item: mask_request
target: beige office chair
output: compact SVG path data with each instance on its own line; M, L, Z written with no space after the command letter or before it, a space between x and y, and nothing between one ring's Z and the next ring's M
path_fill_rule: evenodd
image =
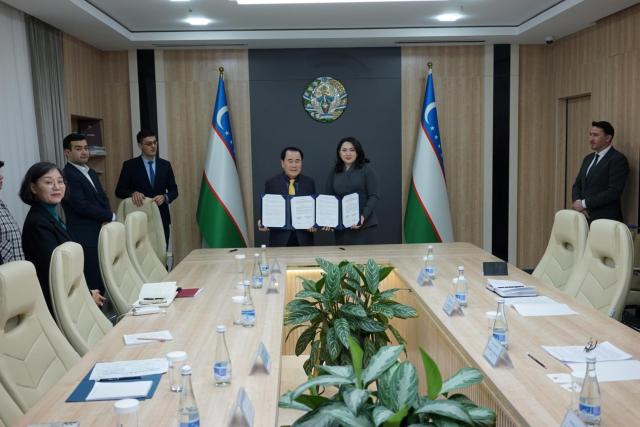
M56 248L52 254L49 275L54 313L58 324L71 344L80 355L84 355L103 337L112 329L112 325L100 310L92 298L83 273L84 259L83 248L76 242L66 242Z
M118 221L125 223L126 218L130 213L140 211L144 212L147 216L148 225L147 227L149 234L149 240L153 249L163 266L167 264L167 258L171 256L167 251L165 236L161 215L158 206L153 202L151 198L145 198L143 205L139 207L134 204L131 198L126 198L120 203L116 212L116 216Z
M159 282L164 280L168 273L164 266L158 258L153 249L147 233L147 220L146 215L142 212L132 212L125 218L125 237L128 254L135 269L144 282Z
M640 273L632 274L629 291L627 295L625 305L640 306ZM634 231L634 244L633 248L634 250L633 265L634 271L640 271L640 233Z
M542 258L532 274L533 276L565 292L567 281L575 267L583 255L589 230L587 222L583 214L572 210L561 210L556 213L548 245Z
M624 303L628 290L632 271L633 249L631 236L627 226L617 221L603 219L592 221L584 254L567 283L567 293L573 296L577 300L593 307L609 316L619 320L622 314Z
M16 261L0 266L0 381L21 411L25 412L71 368L79 359L78 355L63 335L48 311L33 264L26 261Z
M0 384L0 427L10 427L16 424L18 420L23 414L23 413L13 399L9 394L1 382Z
M143 282L141 278L135 270L126 249L125 234L125 226L119 222L110 222L102 227L99 235L98 246L98 251L101 274L110 299L120 314L126 313L130 310L132 305L138 298Z

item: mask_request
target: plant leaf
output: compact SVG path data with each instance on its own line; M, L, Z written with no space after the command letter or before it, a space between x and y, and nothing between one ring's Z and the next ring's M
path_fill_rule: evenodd
M334 328L330 327L327 331L325 338L326 347L330 362L334 362L338 356L341 350L341 347L339 342Z
M284 323L285 325L302 323L313 319L317 316L321 315L321 311L316 308L311 302L303 299L294 299L287 304L284 319Z
M398 330L391 324L388 324L388 327L394 336L398 343L399 344L403 345L406 344L406 340L402 337Z
M362 373L362 379L364 384L367 384L376 379L391 366L396 363L399 356L403 349L403 346L382 346L371 358L368 365Z
M442 388L442 379L441 374L437 365L425 351L420 347L420 353L422 360L423 365L426 378L427 388L427 395L429 399L434 400L439 395Z
M376 301L382 302L385 300L392 300L395 295L395 293L401 288L392 288L379 293L376 297Z
M393 271L394 267L390 266L388 266L380 268L379 277L379 281L381 282Z
M393 391L393 384L392 379L396 369L397 369L398 365L393 365L380 376L377 382L378 396L379 401L387 408L394 411L399 409L397 404L396 397Z
M372 259L369 259L367 263L364 268L365 269L364 274L365 274L366 284L370 293L374 294L377 292L379 284L379 274L380 268L376 262Z
M344 391L341 393L343 401L353 414L357 416L361 406L365 402L366 402L370 395L370 393L366 390L353 387L345 387Z
M433 417L432 415L432 420L435 426L438 427L460 427L460 423L453 421L450 419L434 415Z
M361 305L357 304L347 303L349 304L344 304L340 307L340 311L343 313L353 316L362 318L366 318L367 317L367 313L363 307Z
M481 372L478 369L466 367L461 369L454 375L444 382L440 391L441 394L447 393L452 390L466 387L475 384L482 382L483 376Z
M398 303L391 305L391 308L395 317L402 318L402 319L418 317L417 311L412 307L403 304Z
M294 296L297 298L313 298L319 301L323 301L325 299L323 295L321 293L314 291L316 290L311 291L305 289L300 291Z
M304 278L301 277L302 281L302 285L304 290L315 292L317 291L316 286L316 282L312 280Z
M351 336L349 336L349 346L351 355L353 370L355 375L356 383L357 388L362 388L362 378L363 356L363 350L355 339Z
M339 366L325 365L318 365L318 369L332 375L339 376L346 378L355 379L354 374L353 367L350 365Z
M354 324L358 327L366 332L375 333L380 332L384 332L386 329L384 325L372 319L366 318L357 318L352 321L353 325Z
M484 407L476 407L474 408L467 408L467 412L473 421L475 425L486 427L490 427L495 426L496 422L496 415L494 411L488 408Z
M402 420L406 417L408 413L409 407L405 406L403 406L389 418L388 418L384 424L385 427L397 427L401 425Z
M468 424L472 424L472 421L462 405L456 401L442 400L434 400L426 402L415 411L417 413L433 414L438 415L454 420L463 422Z
M320 411L321 407L315 410L304 415L293 423L291 427L338 427L339 423L335 421L335 419L328 414Z
M332 417L342 425L357 427L373 427L373 424L364 416L355 416L345 404L336 402L336 403L321 407L318 411L329 415Z
M291 393L291 398L295 399L303 393L308 389L312 387L321 386L338 386L344 384L353 384L353 380L339 376L329 375L320 375L322 376L315 377L302 384L295 389Z
M416 371L413 365L407 361L403 361L396 369L392 378L392 385L395 398L398 407L402 407L406 406L410 407L414 405L418 398L418 379Z
M468 410L470 408L474 408L478 406L470 399L465 395L459 393L449 396L448 399L457 401L458 402L464 406Z
M334 322L334 328L338 339L343 346L348 349L349 347L349 341L350 331L349 324L347 320L343 318L337 318Z
M331 399L323 396L315 395L299 395L294 401L307 407L311 410L315 409L323 405L331 402Z
M292 333L296 330L300 328L306 327L309 325L303 324L299 324L289 329L285 339L285 343L289 338L291 334Z
M394 311L392 307L390 305L386 304L377 303L373 303L372 305L371 303L370 309L372 313L378 313L382 314L386 317L389 318L393 318L394 316Z
M291 392L282 395L279 399L278 406L282 408L293 409L304 411L310 411L314 408L303 403L296 401L291 398Z
M295 352L296 356L301 355L305 350L308 345L313 341L315 337L317 332L316 330L316 326L311 326L304 331L297 340L295 348Z
M392 411L387 408L379 405L374 407L372 414L375 425L378 426L383 423L392 416L394 415L393 411Z

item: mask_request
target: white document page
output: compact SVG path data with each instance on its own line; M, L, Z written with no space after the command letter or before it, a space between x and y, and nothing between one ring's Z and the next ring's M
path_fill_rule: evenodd
M126 345L144 344L156 342L162 342L172 340L173 338L171 334L168 330L161 330L163 331L148 332L132 334L126 334L122 336Z
M286 224L286 203L285 199L282 195L270 194L265 194L262 199L262 225L266 227L283 228Z
M582 363L584 362L587 354L584 350L584 346L542 346L545 351L558 360L565 363L569 362ZM594 350L588 353L595 355L597 362L614 361L626 360L632 358L631 354L626 353L607 341L608 342L599 343Z
M636 360L626 360L622 361L616 361L596 362L596 374L599 382L623 381L634 380L640 380L640 361ZM568 365L577 377L584 378L586 367L586 363L570 363Z
M329 227L334 228L339 225L339 201L335 196L327 195L319 195L316 199L316 222L319 227Z
M91 373L90 380L97 381L104 379L112 379L136 377L155 374L162 374L168 372L168 361L164 358L157 358L155 359L147 359L124 361L97 363Z
M359 198L358 193L353 193L348 195L347 195L342 198L342 225L346 228L350 227L357 224L360 220L359 202Z
M292 227L295 229L300 229L305 230L315 226L315 201L313 197L309 196L299 196L297 197L293 197L290 202L291 208L291 215Z
M532 317L555 316L574 315L579 314L565 304L513 304L513 306L519 314L525 317Z
M146 397L153 383L152 381L139 381L117 382L95 382L92 389L89 393L86 398L87 401L98 400L117 400L127 398Z
M505 299L505 305L507 306L515 304L558 304L556 301L546 296L537 296L533 297L517 297L509 298Z

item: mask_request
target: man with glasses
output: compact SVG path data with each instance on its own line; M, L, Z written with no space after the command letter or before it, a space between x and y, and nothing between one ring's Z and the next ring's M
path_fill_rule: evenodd
M167 246L169 239L169 226L171 222L169 209L168 205L178 197L178 190L173 171L169 161L157 157L158 143L155 133L143 129L136 136L138 145L141 151L141 156L123 162L122 168L115 192L116 196L121 199L131 197L135 206L141 206L146 197L151 198L158 205L162 220Z

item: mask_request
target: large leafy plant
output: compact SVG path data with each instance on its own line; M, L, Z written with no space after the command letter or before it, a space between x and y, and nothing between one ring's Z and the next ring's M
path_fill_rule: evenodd
M317 366L325 364L347 364L351 362L349 347L349 337L353 336L364 350L363 359L365 367L373 354L381 347L390 343L389 330L399 344L404 344L404 340L398 331L389 321L394 318L405 318L418 317L415 308L394 301L394 296L399 289L380 290L380 284L392 271L394 267L381 267L371 259L364 265L359 265L346 261L335 264L318 257L317 262L323 271L322 278L317 281L303 279L303 289L287 304L284 321L285 325L297 325L288 332L287 340L293 330L300 328L304 328L296 343L295 350L296 355L302 354L310 346L310 356L303 366L307 375L318 374Z
M463 368L443 383L438 367L425 351L420 349L427 380L427 395L420 396L418 390L418 378L414 366L408 361L399 362L398 358L403 350L403 346L383 346L373 356L367 366L363 368L363 351L355 340L350 339L350 349L352 356L352 364L344 366L318 366L324 374L310 380L280 397L280 407L303 410L307 413L293 423L293 427L333 427L344 426L367 427L381 426L388 427L404 426L417 427L495 426L495 414L491 409L478 406L463 394L449 394L454 390L481 383L483 376L476 368ZM338 391L331 397L320 396L313 392L317 387L335 387ZM312 389L311 394L304 394L308 389Z

